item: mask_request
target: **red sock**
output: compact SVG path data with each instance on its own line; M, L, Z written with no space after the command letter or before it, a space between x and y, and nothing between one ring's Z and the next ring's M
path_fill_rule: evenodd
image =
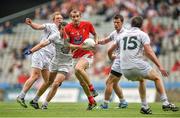
M95 101L93 96L89 96L88 99L90 104L93 104Z
M89 89L90 91L94 91L94 88L92 84L90 86L89 84Z

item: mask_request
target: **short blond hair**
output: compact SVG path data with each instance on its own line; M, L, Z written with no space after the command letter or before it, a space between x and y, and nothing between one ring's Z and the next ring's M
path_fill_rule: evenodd
M54 12L50 17L51 20L54 20L56 15L61 15L61 13L59 12Z

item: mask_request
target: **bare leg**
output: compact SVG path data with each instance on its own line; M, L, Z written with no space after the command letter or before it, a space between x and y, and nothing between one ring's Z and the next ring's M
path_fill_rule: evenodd
M147 79L152 80L156 83L155 84L157 90L160 95L160 98L164 105L165 105L169 104L168 99L166 94L165 89L163 85L163 83L161 79L159 74L153 69L149 72L149 75Z
M118 83L120 79L121 78L117 78L117 76L114 80L113 88L116 94L120 100L123 99L124 99L123 93L122 90L118 84Z
M25 83L21 92L19 96L20 98L24 98L26 93L27 93L27 92L32 86L36 80L40 78L41 70L37 68L32 68L31 72L31 76L30 77Z
M95 102L95 101L92 95L91 94L88 84L89 83L90 83L87 73L86 74L85 70L87 66L87 60L86 60L82 58L78 61L78 62L75 67L75 74L79 81L84 91L88 98L90 104L94 104Z
M139 92L141 100L141 107L145 108L145 109L149 108L146 98L146 90L145 79L144 81L143 79L139 81Z
M116 78L114 75L110 74L106 82L105 94L104 98L105 96L105 101L109 101L112 94L113 88L113 86L114 82L113 84L114 78Z
M47 89L50 85L50 83L48 83L49 78L49 74L50 75L48 70L44 70L43 69L42 74L44 81L41 85L37 92L35 97L34 97L33 101L37 103L40 97ZM51 76L53 78L52 76L56 76L56 73L51 73Z
M65 79L65 75L60 73L58 73L55 79L49 92L46 98L46 101L49 102L50 102L50 101L54 96L56 93L59 86Z

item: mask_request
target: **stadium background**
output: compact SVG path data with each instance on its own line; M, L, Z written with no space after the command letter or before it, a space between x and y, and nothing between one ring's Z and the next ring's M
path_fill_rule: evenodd
M35 45L38 42L42 31L35 31L23 23L25 18L28 17L33 18L34 22L43 23L48 22L49 15L55 11L60 11L67 22L70 21L68 16L69 12L72 8L79 8L82 12L82 19L91 21L100 37L102 38L108 35L113 29L112 17L116 13L122 14L125 18L124 28L130 28L129 22L130 18L136 15L142 15L145 19L143 30L148 33L151 38L152 46L156 54L159 58L161 62L169 73L169 78L163 78L163 80L171 101L180 101L179 96L180 98L180 21L179 17L180 9L178 0L59 0L55 1L55 0L50 1L46 0L39 1L33 0L19 0L12 3L8 0L2 2L0 10L0 61L0 101L4 101L15 100L23 85L29 75L30 70L31 56L27 56L23 55L23 51ZM96 99L99 101L103 101L103 92L105 85L105 80L109 72L111 63L108 59L107 54L107 49L110 44L97 47L97 52L95 56L95 60L93 66L88 70L91 80L100 94ZM53 101L68 102L86 101L86 98L77 80L72 73L70 74L68 80L64 82L61 88L58 92ZM138 83L127 81L124 77L120 82L121 85L126 98L128 102L140 102L137 89ZM149 102L159 101L153 83L147 80L147 97ZM41 80L36 82L36 83L27 95L25 99L32 99L35 93L36 89L40 86ZM118 101L117 97L113 93L112 101L116 102ZM41 99L42 100L44 98L45 94Z

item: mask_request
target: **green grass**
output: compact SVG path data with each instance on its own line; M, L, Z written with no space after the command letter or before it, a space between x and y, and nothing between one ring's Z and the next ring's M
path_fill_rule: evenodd
M160 103L156 103L150 104L151 108L152 108L153 114L151 115L144 115L139 112L140 108L140 104L132 103L128 105L130 106L126 109L117 109L117 104L113 103L111 103L108 110L94 109L91 111L86 111L87 103L50 103L47 110L42 110L40 109L36 110L29 106L27 107L29 108L22 108L18 103L12 102L0 102L0 117L67 117L65 118L70 117L76 118L83 117L100 117L104 118L111 117L124 117L122 118L129 117L134 117L132 118L139 117L143 118L142 117L167 118L178 117L180 118L180 111L176 112L168 111L166 112L162 111ZM177 106L180 106L180 103L178 103Z

